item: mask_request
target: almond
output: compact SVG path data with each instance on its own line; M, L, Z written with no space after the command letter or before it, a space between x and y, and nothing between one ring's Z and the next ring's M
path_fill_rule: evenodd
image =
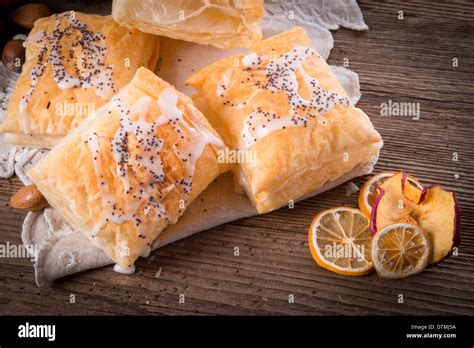
M23 40L11 40L6 43L2 52L2 60L5 66L10 70L16 72L20 72L23 64L25 60L25 49L23 46Z
M27 29L32 29L36 20L40 18L50 16L51 12L48 6L44 4L36 3L27 4L19 7L10 15L11 20L15 23Z
M29 185L22 188L15 193L10 199L10 204L13 208L30 211L36 211L44 208L49 206L47 201L35 185Z

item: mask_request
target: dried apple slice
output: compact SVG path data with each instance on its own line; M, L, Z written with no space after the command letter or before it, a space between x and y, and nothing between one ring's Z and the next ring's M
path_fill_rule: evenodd
M372 206L374 201L377 197L379 192L378 189L386 180L396 174L395 172L382 172L375 175L368 179L361 188L359 193L358 200L359 208L366 216L370 218ZM411 176L407 176L407 180L419 189L423 189L422 184L415 178Z
M429 263L434 264L440 262L452 254L453 248L458 246L460 241L460 209L455 194L444 189L440 185L435 185L424 189L421 195L420 200L414 212L417 217L418 226L428 234L432 247L432 253Z
M372 234L385 227L397 223L406 223L418 225L412 213L416 206L418 201L421 196L422 190L417 188L409 183L406 179L407 175L403 173L397 173L386 180L383 184L378 187L379 194L374 201L371 212L370 227Z
M439 186L427 187L421 190L409 182L407 173L398 173L392 177L386 180L378 189L380 193L375 200L372 208L370 229L373 234L387 226L398 223L406 223L415 225L422 229L429 237L432 248L429 264L436 264L450 255L454 247L459 245L459 234L460 210L454 193L448 191Z

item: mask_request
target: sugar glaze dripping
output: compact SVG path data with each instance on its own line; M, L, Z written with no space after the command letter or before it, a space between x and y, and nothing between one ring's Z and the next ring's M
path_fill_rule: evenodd
M120 177L126 194L123 207L119 207L115 189L108 186L107 179L100 182L100 195L105 211L102 221L94 229L92 234L97 235L107 222L113 222L119 224L131 221L136 225L139 238L144 238L164 219L174 224L185 209L180 209L176 217L170 216L161 202L175 187L180 189L182 202L187 206L192 187L192 180L197 160L201 157L206 145L210 144L220 147L224 146L223 142L203 125L198 122L193 124L190 119L184 120L183 115L184 109L177 108L178 94L171 88L164 89L156 102L161 111L161 115L153 122L147 122L146 117L153 100L147 96L140 97L129 110L120 93L112 99L110 108L121 116L120 123L110 144L115 166L116 175ZM179 148L184 148L190 151L182 154L177 146L173 146L175 153L185 165L186 170L184 176L168 186L157 191L157 185L163 183L165 176L163 168L164 164L160 156L165 141L157 136L157 128L166 124L171 125L178 136ZM102 179L105 168L100 156L108 156L101 150L100 137L95 132L88 136L87 142L93 158L95 174L98 180ZM131 187L130 176L132 164L140 166L154 179L148 183L140 183ZM135 138L141 148L140 155L132 155L127 146L130 135ZM192 106L187 105L187 112L193 114L198 111ZM148 255L150 250L148 245L141 255ZM150 219L146 222L139 218L144 215ZM117 268L116 271L126 272L131 271ZM134 120L131 115L138 115ZM187 137L184 132L185 128L187 132ZM143 210L143 214L138 213Z
M340 95L336 92L329 91L320 87L318 80L307 73L302 64L305 59L318 54L310 48L302 46L296 46L291 50L278 58L269 61L265 69L265 76L268 81L264 84L256 83L257 89L249 98L254 99L256 94L264 90L269 90L273 92L283 92L287 95L290 107L289 115L279 115L273 112L264 110L260 107L253 110L244 121L239 147L243 149L249 148L270 133L291 127L306 127L310 118L314 118L319 114L323 115L328 112L337 104L350 105L349 99ZM256 69L266 58L261 58L254 53L250 53L241 59L246 70ZM310 94L308 99L302 97L299 93L299 88L296 73L299 73ZM228 87L223 90L216 91L221 98L225 98L225 90L229 88L228 77L218 84ZM242 109L242 103L229 105L235 108ZM229 101L224 101L223 105L228 105ZM226 75L232 73L226 71ZM303 113L298 113L299 109Z
M111 222L121 224L131 220L139 230L143 229L142 221L137 214L141 208L146 215L154 212L158 219L168 219L167 212L159 200L163 199L173 187L161 190L157 201L155 191L156 185L164 181L163 164L160 157L160 152L163 146L163 140L156 136L156 122L150 123L145 120L152 99L147 96L141 96L129 110L120 95L116 95L111 105L111 109L119 113L121 117L119 125L110 143L110 147L115 164L116 175L120 178L127 198L120 207L115 189L108 186L108 182L104 178L101 156L108 156L100 150L100 139L97 133L92 133L87 140L90 149L93 157L96 176L99 181L100 194L105 212L101 222L94 229L91 235L96 235L106 223ZM153 178L147 185L143 184L136 188L130 186L129 172L135 164L141 167ZM141 154L133 157L127 148L128 138L133 135L141 148ZM130 115L138 115L136 120L131 120Z
M81 87L85 89L94 88L95 93L101 98L108 99L116 92L114 83L112 78L114 66L105 64L105 59L108 53L106 38L102 33L89 31L85 23L79 20L70 12L64 13L55 15L55 26L52 32L48 34L44 31L38 32L28 38L26 42L31 42L41 47L37 58L37 62L30 74L31 86L19 103L21 126L26 133L30 132L28 124L27 109L28 103L35 91L38 82L49 64L53 69L53 77L58 87L62 89ZM66 71L65 63L72 63L74 71L74 76ZM64 41L74 38L73 43L67 46ZM79 46L82 50L80 55L75 51ZM70 49L65 52L66 46Z

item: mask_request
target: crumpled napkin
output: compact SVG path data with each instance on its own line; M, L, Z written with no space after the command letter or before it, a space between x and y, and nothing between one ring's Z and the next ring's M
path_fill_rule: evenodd
M342 27L354 30L368 30L369 28L365 23L361 12L355 0L288 0L284 1L278 0L273 0L265 4L265 19L262 26L264 37L268 37L289 29L295 26L300 26L304 27L310 37L316 50L323 58L327 59L334 44L334 41L330 30L336 30Z
M42 286L64 276L114 263L103 251L95 246L81 233L73 230L61 217L55 209L47 208L40 212L31 212L27 214L22 227L22 241L33 251L36 282L38 286ZM368 30L360 10L355 0L293 0L291 1L271 1L265 3L266 15L262 25L264 37L268 37L296 26L303 26L308 33L317 51L327 60L334 43L330 30L336 30L341 27L357 30ZM215 180L188 208L177 224L167 227L152 244L152 250L199 232L221 224L257 214L247 197L235 192L231 173L226 173ZM188 95L192 95L193 91L185 82L192 73L219 59L246 50L231 50L223 51L216 48L166 38L162 38L160 63L156 71L158 75L169 82ZM27 169L47 154L47 150L19 148L6 144L0 135L0 177L9 178L15 173L25 185L32 184L25 174ZM360 97L360 88L357 74L343 67L331 66L352 102L356 104ZM3 119L7 103L18 75L7 70L0 61L0 122ZM351 172L322 188L317 194L334 187L355 177L371 173L377 159L372 162L360 165Z

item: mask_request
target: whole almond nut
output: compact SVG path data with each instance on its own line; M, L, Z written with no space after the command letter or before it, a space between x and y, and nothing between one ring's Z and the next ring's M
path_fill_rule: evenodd
M40 18L50 16L51 12L48 6L44 4L36 3L30 3L32 4L27 4L19 7L11 13L10 18L13 22L27 29L32 29L36 20Z
M22 66L25 61L25 49L23 45L24 40L18 40L14 39L7 42L3 49L2 54L2 60L5 66L11 71L20 72L22 68Z
M49 206L47 201L35 185L29 185L22 188L15 193L10 199L10 204L13 208L30 211L36 211L44 208Z

